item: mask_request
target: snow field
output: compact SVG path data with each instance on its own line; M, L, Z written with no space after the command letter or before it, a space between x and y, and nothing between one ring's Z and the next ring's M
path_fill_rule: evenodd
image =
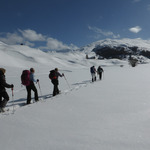
M51 149L55 150L64 149L83 149L87 150L94 149L103 149L107 150L112 149L116 150L117 149L125 150L132 149L141 150L149 148L149 121L150 105L149 98L150 100L149 89L149 74L148 65L142 65L132 68L128 66L120 67L116 67L112 66L108 67L104 67L104 76L103 80L92 83L91 82L90 76L88 68L84 69L80 68L66 72L66 76L71 87L70 89L63 78L59 78L60 84L60 89L62 90L62 94L52 98L48 98L43 101L29 105L17 108L14 114L8 114L1 115L1 123L0 125L1 129L6 129L1 131L2 138L0 143L5 150L11 149L17 150L21 149L25 150L30 149ZM41 85L43 96L49 94L52 90L51 83L47 81L46 75L41 74L40 76ZM24 102L26 94L24 90L18 93ZM74 78L79 75L80 73L80 78ZM9 144L5 144L6 139ZM44 84L48 86L43 87Z
M6 68L6 79L7 83L14 83L14 97L12 97L12 93L10 89L7 89L10 99L7 107L10 111L0 114L0 127L1 131L0 138L0 147L4 150L87 150L149 150L150 146L149 138L150 139L149 131L150 119L149 115L150 113L150 85L149 70L150 64L137 65L137 67L133 68L128 65L126 61L114 60L85 60L85 52L54 53L56 52L47 53L24 46L9 46L1 42L0 43L0 59L1 67ZM21 86L20 75L21 77L22 70L32 68L31 67L35 68L35 77L40 80L41 93L38 86L36 84L41 101L29 105L23 106L26 102L26 88ZM63 78L59 78L59 87L62 94L52 97L53 86L48 77L49 71L56 67L59 68L60 73L64 73L67 81ZM104 68L103 80L91 83L90 67L94 64L96 68L100 65ZM90 45L86 50L91 51ZM143 46L148 46L143 44Z

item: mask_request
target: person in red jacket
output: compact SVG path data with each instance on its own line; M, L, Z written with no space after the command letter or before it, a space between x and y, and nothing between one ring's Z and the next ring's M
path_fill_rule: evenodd
M0 112L4 112L5 111L4 108L5 108L8 101L9 101L9 97L8 93L7 93L5 88L12 88L15 86L13 84L9 85L11 84L6 83L5 74L6 70L4 68L0 68Z

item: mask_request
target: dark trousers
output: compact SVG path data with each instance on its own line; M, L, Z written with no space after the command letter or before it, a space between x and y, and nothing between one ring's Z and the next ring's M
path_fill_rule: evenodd
M4 108L9 100L9 97L6 91L5 91L1 93L0 94L0 107ZM3 98L3 99L2 100L2 98Z
M52 82L53 86L54 84L53 91L53 96L58 95L56 94L60 94L59 93L58 85L59 83L57 79L53 79Z
M30 84L29 86L26 86L27 92L27 104L30 104L31 102L31 90L34 91L34 97L35 101L38 101L38 93L36 88L34 84Z
M102 77L102 72L100 72L99 74L99 78L101 81Z

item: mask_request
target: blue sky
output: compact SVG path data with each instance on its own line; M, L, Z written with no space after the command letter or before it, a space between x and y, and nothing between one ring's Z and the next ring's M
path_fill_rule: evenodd
M30 46L35 47L39 47L43 49L48 49L59 50L68 48L72 48L81 47L96 41L108 38L140 38L145 40L149 40L150 34L150 1L148 0L0 0L0 40L8 44L16 44L23 43Z

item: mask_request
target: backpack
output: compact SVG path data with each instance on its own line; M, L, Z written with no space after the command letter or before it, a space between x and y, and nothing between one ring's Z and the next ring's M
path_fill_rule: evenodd
M30 71L28 70L24 70L22 71L21 80L22 84L26 86L30 85Z
M95 68L93 67L91 67L90 70L91 73L95 73Z
M56 74L55 70L51 70L49 76L50 79L53 80L51 79L56 79Z
M102 73L103 71L103 70L100 66L97 71L99 72L97 73Z

